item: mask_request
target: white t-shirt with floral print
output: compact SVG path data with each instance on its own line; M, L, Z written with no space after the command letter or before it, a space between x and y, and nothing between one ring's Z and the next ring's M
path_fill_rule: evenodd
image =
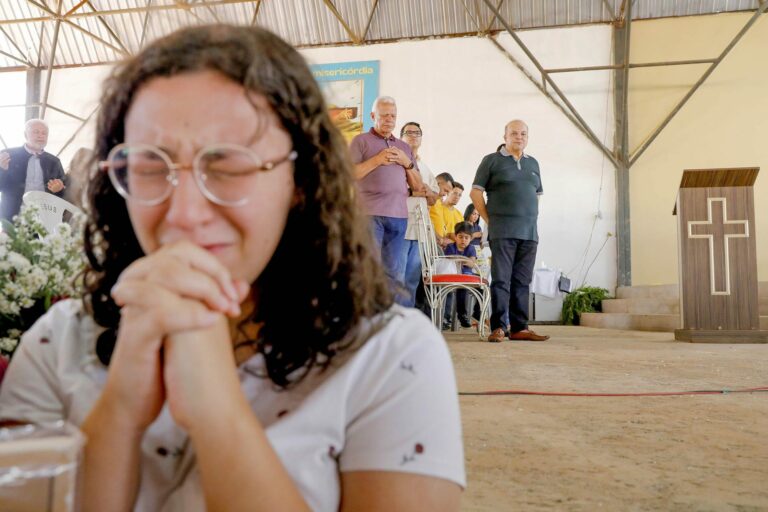
M360 470L397 471L433 476L465 486L462 439L456 383L450 356L443 338L421 312L394 306L386 315L386 324L360 348L343 353L326 372L315 371L289 391L280 391L265 377L262 355L255 355L238 368L241 385L276 452L311 508L316 511L338 511L340 500L340 472ZM94 347L100 328L81 309L80 302L64 301L56 304L25 334L0 388L0 418L38 423L65 420L80 426L101 392L108 371L95 356ZM142 439L141 482L135 511L204 511L205 507L191 443L164 408Z

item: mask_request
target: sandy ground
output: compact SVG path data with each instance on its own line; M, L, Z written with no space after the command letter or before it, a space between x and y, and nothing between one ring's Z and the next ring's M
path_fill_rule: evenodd
M768 511L768 392L702 396L630 397L461 396L468 487L464 495L462 511L604 510L609 511ZM461 392L516 389L540 391L630 393L768 387L768 345L723 345L675 343L671 333L629 332L578 327L538 326L536 330L553 336L549 343L509 342L494 344L480 341L472 330L446 335L454 362Z

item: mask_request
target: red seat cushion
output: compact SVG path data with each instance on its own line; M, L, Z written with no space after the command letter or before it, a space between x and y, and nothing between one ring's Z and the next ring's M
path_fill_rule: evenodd
M440 274L432 276L431 283L435 284L458 283L481 284L481 277L475 275L461 274ZM486 283L484 279L482 282Z

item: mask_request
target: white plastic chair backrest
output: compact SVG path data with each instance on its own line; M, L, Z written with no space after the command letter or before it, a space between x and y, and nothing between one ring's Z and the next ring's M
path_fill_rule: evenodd
M39 217L41 222L49 233L53 231L57 225L63 221L63 216L65 211L72 213L82 213L78 207L71 203L59 197L49 193L41 191L28 191L23 196L23 203L37 205L39 209Z
M422 273L424 277L429 277L438 273L435 264L436 258L443 254L438 247L435 233L430 218L422 213L423 209L419 208L416 213L418 227L417 236L419 243L419 250L422 266Z

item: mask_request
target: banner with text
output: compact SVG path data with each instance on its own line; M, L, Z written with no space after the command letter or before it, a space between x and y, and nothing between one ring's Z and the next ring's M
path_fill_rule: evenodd
M373 122L369 114L371 110L373 102L378 95L379 83L379 61L359 61L351 62L311 65L311 70L323 93L327 103L330 117L348 142L357 135L368 130L373 126Z

